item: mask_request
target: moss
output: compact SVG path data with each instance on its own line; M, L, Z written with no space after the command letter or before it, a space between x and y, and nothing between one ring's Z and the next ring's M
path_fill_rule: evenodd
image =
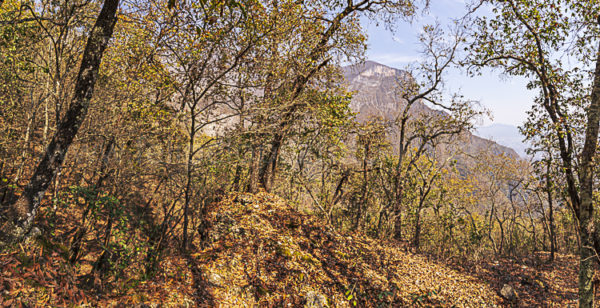
M343 252L336 250L335 253L337 256L343 259L348 259L349 257L349 255Z
M69 258L70 251L69 253L69 248L64 245L60 243L56 243L49 240L45 237L41 236L36 239L37 243L43 247L45 253L46 252L56 252L60 255L65 259Z
M292 258L293 256L293 255L292 251L288 248L282 245L278 245L276 249L277 253L283 256L288 258Z
M320 261L315 258L310 254L306 253L307 254L303 254L299 252L298 254L300 259L305 262L310 263L310 264L320 266Z

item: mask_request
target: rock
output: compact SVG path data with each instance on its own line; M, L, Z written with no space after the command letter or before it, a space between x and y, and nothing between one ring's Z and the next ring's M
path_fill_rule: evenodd
M214 222L211 228L207 232L207 236L210 242L215 242L221 239L230 232L240 231L236 229L237 221L225 213L218 213Z
M42 235L42 234L41 230L37 227L34 226L30 231L29 233L29 237L34 238L36 238Z
M500 295L505 299L511 302L516 302L518 298L518 296L514 288L507 284L506 285L505 283L500 292Z
M234 201L235 202L237 202L243 205L248 205L253 203L254 202L254 198L252 195L248 194L239 194L241 195L237 195Z
M214 285L218 285L217 286L221 285L222 281L222 277L219 275L215 273L209 273L207 276L207 278L208 282Z
M311 291L306 294L305 299L305 303L304 307L306 308L310 307L311 308L321 308L328 307L327 302L327 300L325 296L319 293L312 291Z
M35 226L31 228L31 230L27 233L25 235L24 240L27 241L31 241L40 238L42 235L42 231L37 227Z

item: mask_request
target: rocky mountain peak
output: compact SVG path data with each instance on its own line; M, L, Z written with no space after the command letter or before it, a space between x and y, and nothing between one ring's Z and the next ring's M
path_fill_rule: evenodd
M355 67L358 73L358 77L396 77L403 74L400 70L396 69L371 61L367 61L361 68L360 65L356 66Z
M348 66L342 68L348 89L354 92L350 107L353 111L357 113L357 121L364 122L374 117L379 117L390 120L394 119L402 109L404 102L397 91L400 85L404 83L414 82L413 77L408 72L394 68L372 61L366 61L364 63ZM463 150L469 153L474 153L487 147L497 154L504 153L510 156L518 157L517 153L511 148L500 145L493 141L475 136L468 132L464 135L468 141ZM422 103L416 103L411 109L411 113L419 113L443 115L443 111L432 109Z
M350 105L354 112L359 112L359 120L364 120L370 116L389 116L396 113L401 105L401 101L395 93L399 83L410 82L412 79L408 73L404 71L386 66L372 61L367 61L363 63L344 67L343 71L349 90L356 92Z

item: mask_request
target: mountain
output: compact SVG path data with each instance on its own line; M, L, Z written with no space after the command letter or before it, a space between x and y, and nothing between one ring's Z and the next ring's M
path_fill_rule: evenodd
M347 66L343 68L344 74L349 90L355 91L350 107L353 111L358 113L358 117L359 121L366 121L369 117L378 116L388 119L392 119L396 116L400 106L397 90L399 83L407 83L414 82L413 77L407 72L393 68L371 61L366 61L365 63L351 66ZM426 110L431 113L436 112L419 102L412 107L415 112Z
M524 137L516 126L505 124L493 124L491 125L477 128L473 133L481 137L496 141L498 143L505 146L510 147L516 151L521 157L528 157L525 151L528 145L523 141Z
M387 120L393 120L402 109L404 102L398 96L396 92L399 84L409 82L413 82L413 78L408 72L394 68L372 61L367 61L361 64L348 66L342 68L348 89L355 92L352 100L350 104L351 109L356 112L358 121L363 122L373 117L380 117ZM490 149L496 154L504 153L506 155L513 157L519 157L516 151L509 147L497 143L491 140L485 139L466 131L464 135L465 144L460 149L469 154L475 154L484 149ZM445 112L433 109L418 101L411 109L411 113L415 114L422 113L430 114L447 115Z

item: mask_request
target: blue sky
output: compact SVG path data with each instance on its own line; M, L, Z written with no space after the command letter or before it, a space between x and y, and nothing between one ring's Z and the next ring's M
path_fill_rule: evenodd
M526 80L522 78L501 76L498 71L484 71L482 76L468 77L466 73L457 69L448 72L445 79L448 91L459 92L469 99L477 100L492 113L493 120L486 119L483 124L488 125L494 123L500 123L518 126L526 120L526 111L530 109L535 93L526 89ZM406 22L397 24L393 34L382 26L378 26L365 20L364 24L368 34L368 44L367 59L372 60L393 67L401 69L412 62L419 60L418 34L423 24L430 24L437 21L443 25L450 22L450 18L455 18L464 15L465 11L464 1L458 0L440 0L432 2L429 12L425 16L419 17L412 25Z

